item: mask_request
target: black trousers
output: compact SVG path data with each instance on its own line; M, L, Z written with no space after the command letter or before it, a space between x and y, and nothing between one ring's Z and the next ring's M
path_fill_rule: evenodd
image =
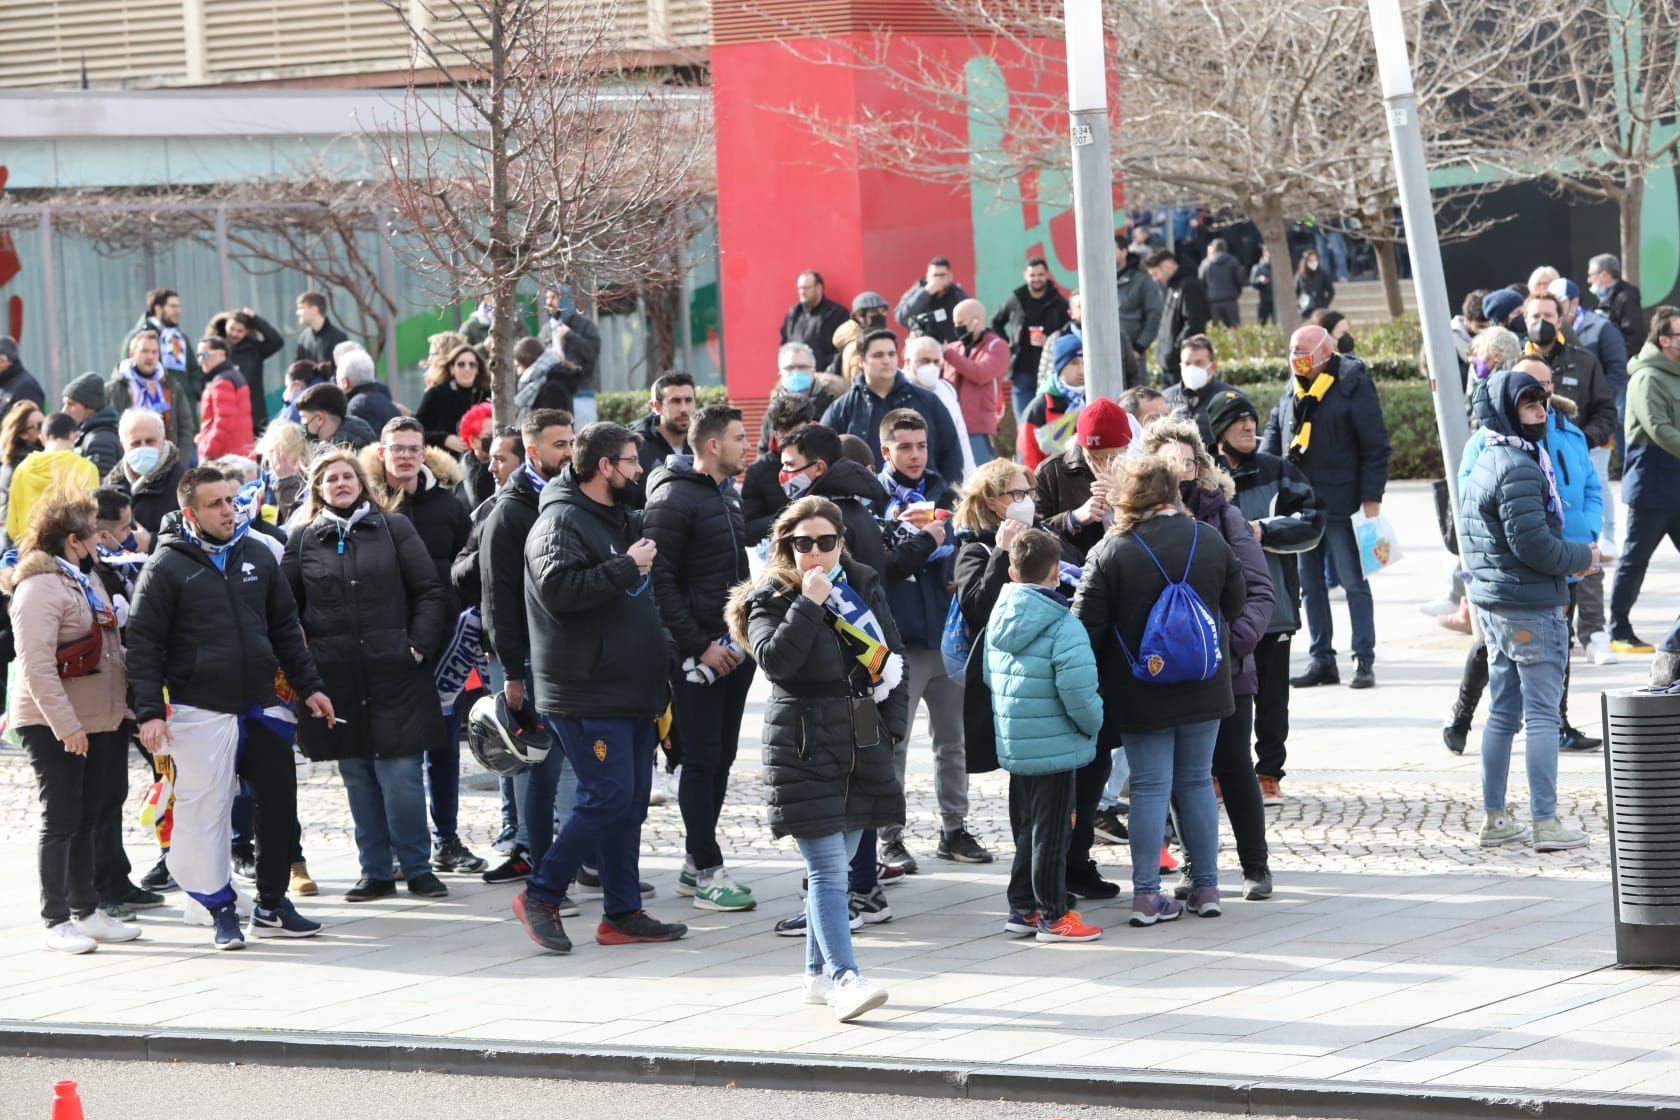
M1610 639L1627 640L1633 636L1630 615L1640 592L1650 560L1665 537L1680 550L1680 511L1654 509L1640 506L1628 506L1622 553L1618 562L1612 587L1609 615Z
M90 734L87 756L70 755L48 726L32 725L17 729L35 774L42 815L38 847L43 921L49 926L92 914L100 901L95 882L96 840L110 817L120 818L126 784L126 736L120 732Z
M677 792L685 830L686 851L697 870L708 871L724 865L724 857L717 836L717 826L726 797L728 781L736 756L741 724L757 665L749 659L710 686L692 683L678 671L671 678L674 725L682 730L684 772Z
M255 719L245 723L245 741L239 752L236 768L237 776L244 779L254 799L257 904L270 911L284 899L289 888L291 859L298 826L297 812L296 769L290 745Z
M1281 779L1285 775L1286 743L1289 734L1290 668L1291 633L1265 634L1254 650L1258 679L1258 692L1253 701L1254 749L1257 760L1254 768L1257 773Z
M1237 694L1234 713L1221 722L1213 756L1213 776L1219 781L1225 809L1237 847L1240 862L1245 878L1258 879L1267 874L1269 854L1265 833L1264 807L1250 749L1250 742L1254 719L1254 697Z
M1083 874L1091 861L1091 852L1094 842L1094 821L1098 806L1112 769L1111 751L1102 747L1100 743L1092 762L1075 772L1075 815L1070 843L1067 850L1067 868L1070 874Z
M1007 802L1015 846L1008 891L1009 906L1020 913L1039 911L1043 922L1059 920L1067 910L1067 859L1072 836L1076 780L1075 771L1038 775L1011 775Z

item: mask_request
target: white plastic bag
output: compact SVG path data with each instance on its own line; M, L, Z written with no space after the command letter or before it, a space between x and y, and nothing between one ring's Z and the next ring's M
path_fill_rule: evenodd
M1352 525L1363 573L1367 578L1389 567L1401 559L1402 554L1397 535L1387 517L1381 514L1373 518L1365 516L1361 510L1352 516Z

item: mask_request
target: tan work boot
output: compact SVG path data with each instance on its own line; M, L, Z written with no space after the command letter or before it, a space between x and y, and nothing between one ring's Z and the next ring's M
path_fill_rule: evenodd
M318 886L309 873L306 862L300 861L291 864L289 887L289 894L299 896L314 896L318 894Z

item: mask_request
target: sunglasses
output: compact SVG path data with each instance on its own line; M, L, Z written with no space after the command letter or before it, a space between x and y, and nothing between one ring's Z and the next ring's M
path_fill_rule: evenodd
M824 534L816 537L804 536L793 536L789 538L790 543L795 552L801 554L808 554L814 550L825 553L832 551L838 546L839 534Z

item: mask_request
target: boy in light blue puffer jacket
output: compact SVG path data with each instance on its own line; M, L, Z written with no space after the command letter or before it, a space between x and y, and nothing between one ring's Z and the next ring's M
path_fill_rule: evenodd
M991 694L999 762L1010 775L1009 807L1016 848L1008 890L1007 933L1034 934L1039 941L1091 941L1101 936L1101 929L1084 923L1079 913L1067 908L1066 865L1075 808L1075 772L1095 758L1096 740L1104 719L1095 658L1083 626L1071 615L1068 600L1058 592L1061 544L1043 530L1028 530L1017 537L1009 547L1011 584L1004 588L986 626L983 650L983 679Z

